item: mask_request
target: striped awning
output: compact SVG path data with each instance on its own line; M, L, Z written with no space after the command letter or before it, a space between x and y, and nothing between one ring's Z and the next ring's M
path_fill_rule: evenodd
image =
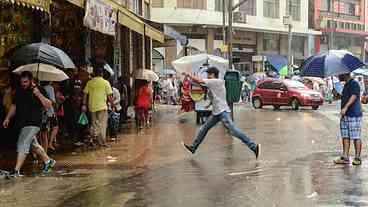
M50 10L51 0L0 0L0 3L10 3L15 5L22 6L38 10L48 12L49 14Z

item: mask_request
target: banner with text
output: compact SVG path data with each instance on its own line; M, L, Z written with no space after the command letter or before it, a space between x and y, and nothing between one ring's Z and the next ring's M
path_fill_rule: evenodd
M105 3L101 0L87 0L86 2L86 6L85 11L86 11L84 19L84 25L92 30L100 32L106 34L110 35L115 36L116 27L117 19L117 12L113 10L112 6Z

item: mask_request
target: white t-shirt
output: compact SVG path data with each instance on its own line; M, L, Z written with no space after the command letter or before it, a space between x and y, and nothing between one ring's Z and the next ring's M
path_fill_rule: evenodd
M226 94L225 81L220 79L204 79L205 85L210 91L211 94L210 97L212 104L213 109L212 112L213 115L218 115L225 111L227 112L231 112L226 100Z

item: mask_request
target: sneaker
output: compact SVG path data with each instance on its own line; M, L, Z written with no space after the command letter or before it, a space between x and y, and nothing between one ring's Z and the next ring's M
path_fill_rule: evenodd
M334 163L337 164L349 164L349 159L341 156L341 157L338 158L334 160Z
M23 177L23 176L20 172L19 170L13 170L13 171L6 175L8 179L19 178L19 177Z
M185 149L189 151L193 154L195 153L195 150L193 146L190 146L183 143L183 145L185 148Z
M258 158L261 154L261 144L257 144L256 149L254 151L256 158L257 160Z
M351 163L354 165L361 165L362 162L360 158L354 158L353 162Z
M56 161L52 159L48 161L47 161L44 166L42 170L42 173L46 174L51 172L52 168L55 166L56 162Z

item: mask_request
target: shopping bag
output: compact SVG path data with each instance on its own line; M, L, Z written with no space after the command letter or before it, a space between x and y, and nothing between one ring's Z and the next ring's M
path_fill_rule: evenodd
M114 130L117 130L119 128L120 118L120 113L115 112L111 111L110 113L109 111L109 116L108 121L109 127Z
M80 118L79 116L78 124L83 125L84 126L89 124L89 121L87 115L85 113L81 113Z
M135 112L134 106L129 106L127 110L127 116L133 119L134 119L136 115Z

